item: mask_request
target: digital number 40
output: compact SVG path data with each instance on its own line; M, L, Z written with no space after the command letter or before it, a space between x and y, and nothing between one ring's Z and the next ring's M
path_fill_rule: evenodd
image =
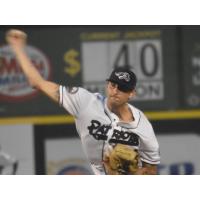
M158 59L158 51L155 45L154 45L150 43L149 44L145 44L141 49L139 55L139 61L142 73L146 76L149 77L153 77L158 71L159 64ZM129 47L127 44L123 44L120 49L114 62L114 68L125 67L129 68L133 68L130 63L130 58ZM148 58L147 51L150 51L151 53L152 58L150 59ZM118 63L122 60L123 65L121 65ZM148 61L151 60L151 62Z

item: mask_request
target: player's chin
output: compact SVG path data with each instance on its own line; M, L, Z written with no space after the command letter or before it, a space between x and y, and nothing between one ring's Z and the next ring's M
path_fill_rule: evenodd
M123 103L118 99L112 99L111 102L112 105L116 107L117 106L119 106Z

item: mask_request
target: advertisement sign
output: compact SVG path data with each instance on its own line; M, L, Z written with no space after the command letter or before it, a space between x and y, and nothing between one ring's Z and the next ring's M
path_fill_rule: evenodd
M39 92L31 87L27 80L18 63L14 55L9 46L4 46L0 48L1 61L0 74L0 97L1 101L11 102L15 102L20 101L22 102L32 98ZM32 62L44 79L48 80L50 79L51 71L50 63L49 62L45 55L38 49L32 46L27 46L25 49Z

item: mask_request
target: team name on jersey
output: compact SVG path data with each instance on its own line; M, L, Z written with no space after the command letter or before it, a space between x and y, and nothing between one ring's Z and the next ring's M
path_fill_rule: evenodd
M125 131L116 129L113 129L113 132L111 138L109 139L109 143L118 143L125 144L133 146L138 146L139 144L139 136L132 132ZM109 123L108 125L102 124L97 120L92 120L90 126L87 127L89 131L89 134L93 136L96 140L107 140L108 138L108 131L113 128L112 127Z

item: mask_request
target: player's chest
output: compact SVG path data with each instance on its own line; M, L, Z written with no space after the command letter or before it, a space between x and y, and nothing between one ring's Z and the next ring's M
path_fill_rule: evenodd
M121 126L119 122L119 118L116 117L116 116L106 112L102 107L97 105L98 106L93 106L88 109L84 114L83 119L84 117L84 127L81 127L85 130L84 133L84 139L88 141L96 143L97 142L102 141L106 141L113 144L117 143L126 144L132 146L138 147L140 142L140 138L138 134L137 133L137 129L133 130L130 125L129 128Z

